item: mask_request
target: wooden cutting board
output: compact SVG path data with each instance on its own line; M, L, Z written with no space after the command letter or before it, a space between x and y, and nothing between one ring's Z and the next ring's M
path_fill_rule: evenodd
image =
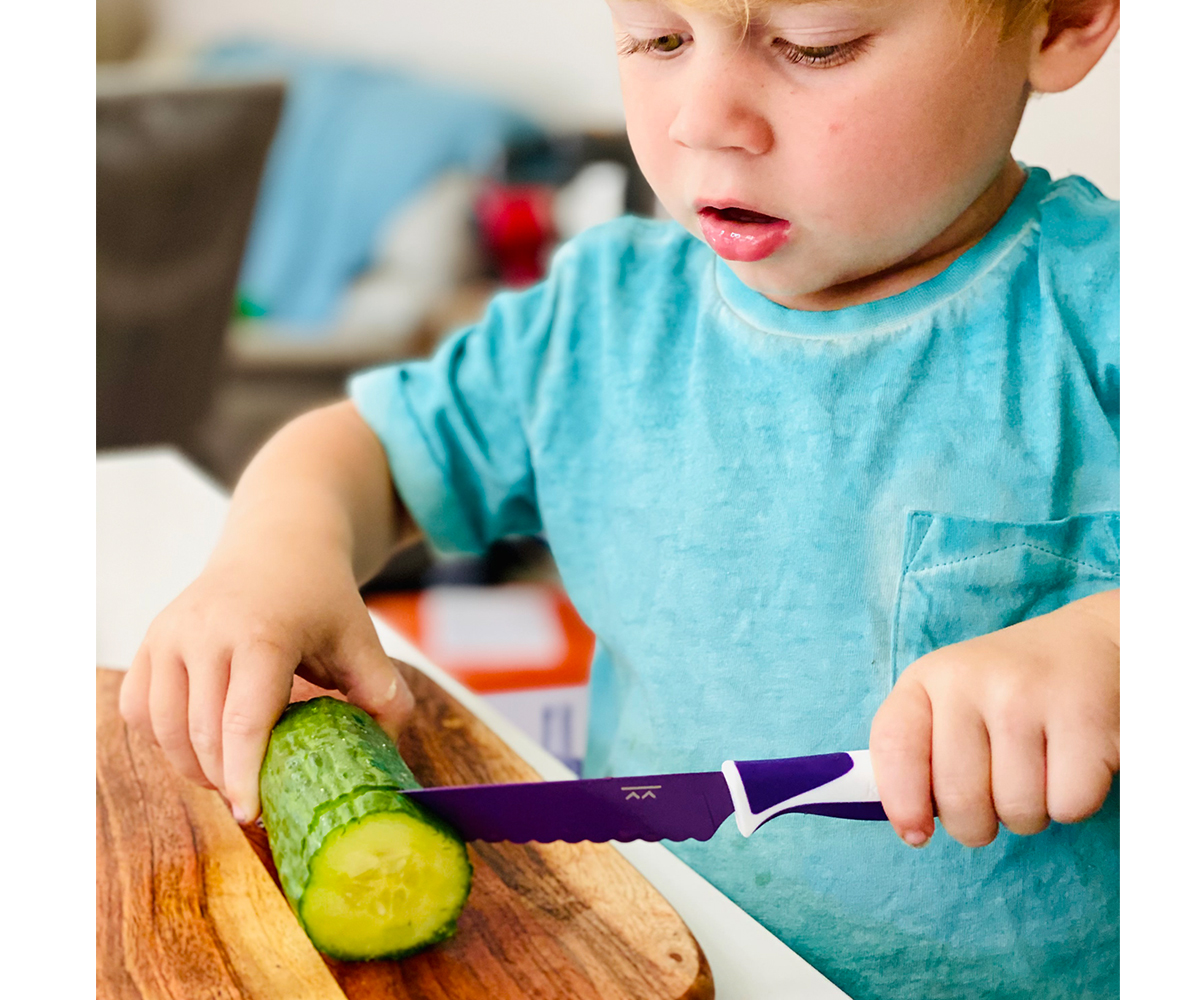
M126 729L117 708L121 671L97 670L97 1000L384 1000L712 1000L713 982L704 954L676 912L611 846L592 844L470 844L475 880L455 938L404 961L345 963L320 957L303 933L278 886L265 835L260 827L238 828L218 794L193 785L173 772L158 749ZM424 785L537 780L537 774L479 721L425 675L401 663L418 707L400 742L401 753ZM324 693L298 679L293 700Z

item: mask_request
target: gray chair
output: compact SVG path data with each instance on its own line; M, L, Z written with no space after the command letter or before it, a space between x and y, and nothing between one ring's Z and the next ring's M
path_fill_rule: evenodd
M146 90L97 96L97 448L167 443L193 453L197 430L212 400L221 368L224 342L234 307L238 274L256 200L263 166L279 120L284 94L282 83L257 83Z

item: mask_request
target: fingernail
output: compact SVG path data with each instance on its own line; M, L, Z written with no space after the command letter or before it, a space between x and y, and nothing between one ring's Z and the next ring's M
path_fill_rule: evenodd
M238 824L242 825L246 823L247 819L246 815L240 807L236 805L232 805L232 813L233 817Z
M385 697L385 701L390 702L395 696L398 689L399 680L398 676L393 678Z
M904 835L904 839L906 843L915 848L922 848L928 843L930 838L923 832L914 830L909 832Z

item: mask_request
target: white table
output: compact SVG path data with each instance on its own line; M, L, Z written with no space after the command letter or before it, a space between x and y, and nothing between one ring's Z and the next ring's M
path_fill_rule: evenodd
M97 468L97 665L127 669L152 618L200 572L221 530L228 502L223 490L172 449L149 449L101 455ZM613 844L657 888L687 923L710 961L718 1000L833 1000L847 996L753 919L659 843ZM546 779L573 779L572 772L482 700L428 660L411 642L375 618L385 651L427 673L500 736Z

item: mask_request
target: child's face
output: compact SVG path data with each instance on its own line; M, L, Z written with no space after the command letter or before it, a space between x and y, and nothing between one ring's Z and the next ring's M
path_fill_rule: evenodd
M609 0L616 30L628 131L635 154L651 186L672 216L726 259L742 281L783 305L823 309L897 291L895 273L974 242L996 218L978 207L1012 195L1015 170L1009 151L1025 104L1032 47L1029 30L1002 41L995 21L983 20L972 33L961 0L818 0L770 5L747 29L725 17L658 0ZM873 276L883 277L883 291L870 293Z

